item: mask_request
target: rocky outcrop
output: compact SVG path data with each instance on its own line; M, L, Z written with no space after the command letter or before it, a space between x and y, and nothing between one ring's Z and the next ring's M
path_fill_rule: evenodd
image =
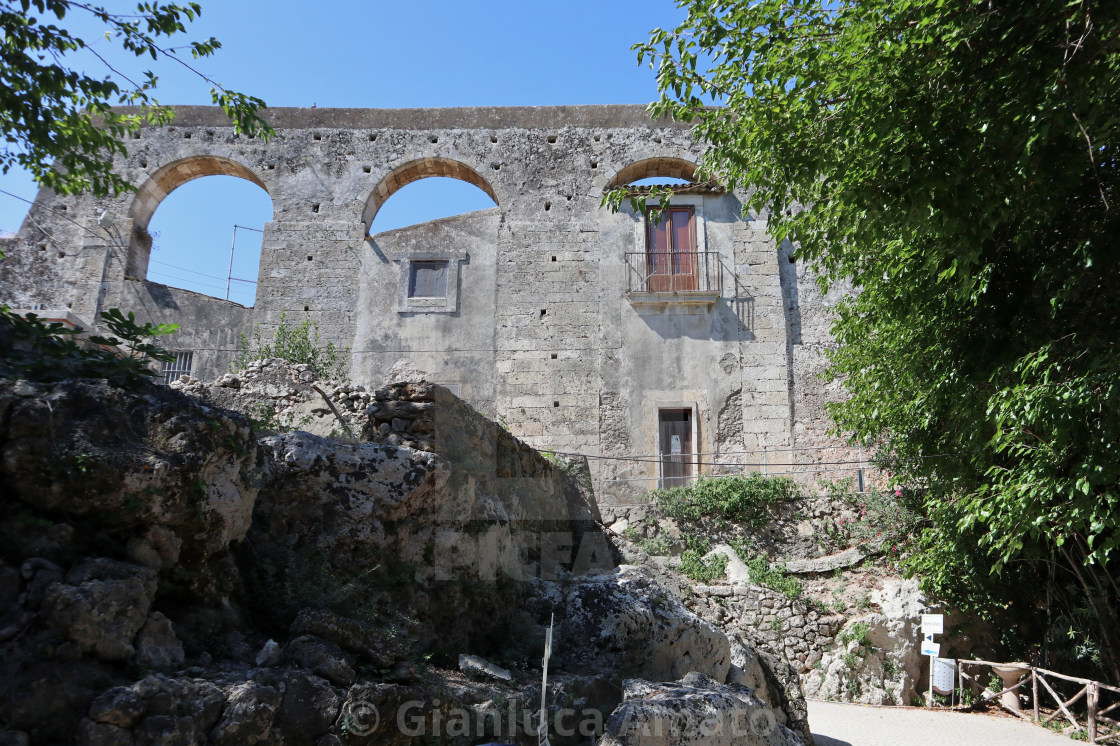
M799 746L802 742L797 735L776 721L771 710L746 687L733 684L722 684L701 674L691 673L676 683L652 683L640 680L627 680L624 686L624 701L610 717L599 746L686 746L690 744L702 744L706 746Z
M72 642L80 653L90 653L104 661L122 661L130 659L136 652L133 642L145 624L156 590L156 574L152 570L106 559L87 560L70 571L64 583L54 583L48 589L43 600L42 616L51 628Z
M909 704L917 692L916 687L922 672L920 648L920 617L926 606L916 579L888 583L873 595L881 613L868 614L849 622L837 637L837 646L824 654L818 669L804 676L805 696L822 699L840 699L878 705L887 704Z
M557 665L568 670L591 671L610 676L620 673L653 681L673 681L691 672L700 672L719 681L725 681L731 662L730 645L724 633L688 610L677 597L660 585L649 568L623 565L619 570L588 575L569 585L555 584L542 591L542 597L553 606L557 614L556 653Z
M146 386L133 394L99 381L70 380L48 385L0 379L0 479L7 497L31 509L82 521L84 532L102 530L128 536L133 561L150 566L175 565L182 571L199 576L195 582L202 587L216 579L208 574L214 557L247 534L257 494L261 464L248 419L234 412L214 408L159 386ZM28 531L12 538L26 548L36 542L57 548L69 542L48 537L46 532Z
M37 384L0 380L0 720L30 744L307 744L412 743L395 719L405 705L430 728L441 722L448 743L474 743L476 726L499 741L535 743L532 712L540 698L539 663L545 627L555 615L556 629L549 707L556 719L555 746L584 744L620 705L623 676L668 683L699 672L707 676L685 700L707 699L728 713L767 707L747 686L778 702L778 683L740 641L733 670L731 646L723 632L695 614L649 568L620 567L599 521L586 462L545 458L441 388L419 380L372 392L362 413L375 424L383 407L413 417L404 432L423 431L429 451L366 429L381 442L340 441L300 431L259 433L250 418L155 385L130 393L93 380ZM786 701L774 721L796 722ZM445 731L458 717L470 727L461 733ZM371 707L386 719L370 730Z

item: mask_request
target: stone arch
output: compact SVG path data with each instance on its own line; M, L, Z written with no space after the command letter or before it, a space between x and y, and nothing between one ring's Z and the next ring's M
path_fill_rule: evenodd
M498 205L498 199L493 188L487 180L471 167L459 161L438 157L430 157L413 160L400 165L383 177L370 194L366 201L362 216L362 221L368 234L375 217L382 206L396 191L413 182L430 177L447 177L463 181L479 188Z
M132 201L128 216L132 221L132 229L126 273L136 277L146 277L152 239L148 232L148 227L157 208L170 193L187 182L207 176L224 175L242 178L260 187L268 194L268 189L262 180L248 167L227 157L212 155L198 155L181 159L159 167L138 189Z
M646 178L656 177L677 178L689 181L694 181L697 168L697 164L680 158L670 157L656 157L639 161L626 166L616 173L607 183L605 189L608 190Z

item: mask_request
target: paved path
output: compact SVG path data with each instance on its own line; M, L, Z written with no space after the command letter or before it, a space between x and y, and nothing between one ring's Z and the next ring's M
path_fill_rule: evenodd
M907 708L872 707L850 704L810 701L808 707L810 728L817 746L952 746L1069 746L1074 743L1071 739L1038 726L1012 718L993 717L981 714Z

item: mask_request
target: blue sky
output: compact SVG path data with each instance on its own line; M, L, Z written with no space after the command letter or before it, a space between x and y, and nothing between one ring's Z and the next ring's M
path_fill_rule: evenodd
M653 27L672 27L685 15L674 0L572 0L555 4L521 0L404 2L321 0L315 3L286 0L201 0L204 14L190 28L190 38L218 37L224 47L214 57L191 62L196 68L227 87L261 97L271 106L366 107L376 108L647 103L656 97L654 71L638 66L630 45L645 40ZM234 224L258 228L271 218L271 202L260 188L230 177L208 177L180 187L157 210L150 229L157 234L150 279L224 297ZM401 190L382 209L374 230L383 230L439 216L429 211L432 204L448 206L447 215L492 205L475 187L450 180L425 179ZM192 73L166 61L153 66L122 59L124 72L153 68L161 78L157 97L164 104L210 104L209 86ZM260 234L238 230L233 277L255 280ZM27 204L0 194L0 232L16 231L26 212ZM0 189L30 200L37 190L25 175L12 172L0 177ZM79 27L88 41L98 37L97 25L76 14L67 17L67 25ZM252 303L253 285L234 282L230 299ZM105 3L109 10L129 11L135 3ZM110 55L113 46L100 40L98 50ZM91 57L88 69L99 70Z

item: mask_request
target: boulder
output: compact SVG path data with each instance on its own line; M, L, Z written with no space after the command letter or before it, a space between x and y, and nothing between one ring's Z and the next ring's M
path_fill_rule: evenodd
M772 710L745 687L732 684L722 684L702 674L690 673L675 683L655 683L639 680L624 681L623 701L608 719L600 746L687 746L692 743L707 746L804 746L804 742L792 731L778 723Z
M135 654L134 640L148 618L148 612L155 594L157 581L156 574L152 569L106 559L84 561L70 572L66 584L56 583L47 590L43 604L43 615L48 625L75 643L82 652L89 652L106 661L126 661Z
M555 608L557 629L553 648L556 665L570 671L632 674L651 681L673 681L690 672L700 672L720 681L725 680L731 663L730 643L724 633L686 608L678 598L663 587L647 567L623 566L616 570L584 576L569 585L540 584L540 592Z
M287 673L282 680L284 693L273 723L274 729L283 735L283 742L293 744L310 744L329 733L337 719L342 700L328 681L319 677L293 671Z
M274 688L251 682L245 682L235 686L229 691L227 701L220 720L211 733L212 742L217 746L250 746L267 740L271 732L272 724L281 700L281 693Z
M313 635L328 641L351 653L363 657L378 668L387 668L397 661L402 653L398 645L386 639L382 631L372 624L348 618L328 610L308 608L300 611L290 628L292 635Z
M459 669L463 672L469 675L476 674L507 682L512 680L512 676L510 671L500 667L478 656L465 654L460 654L458 661Z
M135 639L136 655L136 662L145 667L166 670L181 665L185 659L183 645L176 637L170 620L160 612L152 612Z
M354 683L356 676L353 658L346 653L337 645L312 635L304 635L289 641L286 650L287 656L302 667L306 668L338 685L346 686Z
M108 690L97 697L90 706L88 716L94 722L126 729L132 727L147 710L148 702L132 687L119 686Z
M8 413L0 422L0 482L5 485L5 496L45 515L68 515L83 525L77 536L51 538L62 524L41 533L44 541L69 545L102 530L113 531L132 545L134 562L150 566L178 560L180 570L195 574L205 569L210 558L247 534L260 481L259 456L248 417L207 405L156 383L125 390L98 380L73 379L52 383L0 380L0 410Z

